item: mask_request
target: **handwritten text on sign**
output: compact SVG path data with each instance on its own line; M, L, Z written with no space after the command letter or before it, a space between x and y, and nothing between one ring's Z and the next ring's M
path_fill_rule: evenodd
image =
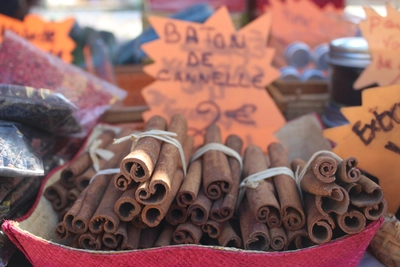
M338 144L333 151L343 158L351 156L357 157L359 161L359 167L363 170L377 177L385 193L385 198L388 203L388 210L395 214L400 204L400 199L398 196L398 190L400 187L400 181L397 174L400 170L400 166L398 163L400 159L400 135L398 134L400 130L400 85L393 85L391 86L366 89L362 93L362 106L342 108L341 111L350 123L346 125L333 128L324 131L324 136Z
M72 52L75 47L75 43L69 36L70 31L74 23L74 19L68 19L61 22L44 22L39 16L33 15L27 15L23 22L0 14L0 43L2 40L2 36L6 30L10 30L23 37L38 47L59 57L68 62L72 62Z
M336 38L348 36L354 36L356 29L356 25L342 18L343 10L337 9L331 4L326 5L323 9L310 0L289 0L285 1L277 0L269 0L270 4L265 10L272 13L273 18L271 30L272 35L289 43L297 41L302 41L313 47L322 43L327 43Z
M157 81L143 89L143 95L151 110L144 114L145 121L153 115L158 115L171 117L175 113L182 113L188 118L190 134L195 136L197 145L202 144L204 131L209 125L216 123L220 126L223 138L232 133L240 135L249 143L256 143L265 148L273 139L273 133L283 125L285 121L279 110L266 92L264 87L279 77L279 71L270 66L274 51L266 47L267 38L271 19L270 15L263 15L236 33L227 10L224 6L203 24L194 23L165 18L153 17L149 20L161 39L143 45L143 50L156 62L145 67L145 72L154 77Z
M385 86L400 83L400 12L388 4L386 6L387 16L383 17L378 14L371 8L364 8L367 20L360 22L359 26L368 44L372 60L368 67L365 69L357 80L354 85L354 89L361 89L375 83L381 86Z

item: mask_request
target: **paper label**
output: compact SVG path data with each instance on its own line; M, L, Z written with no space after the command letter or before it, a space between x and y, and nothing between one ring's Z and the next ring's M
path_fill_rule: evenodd
M362 106L342 108L341 111L350 123L346 125L324 130L324 136L336 143L338 145L332 150L342 158L353 156L359 160L359 168L378 178L381 186L385 194L385 198L388 204L388 211L395 214L400 205L400 199L399 195L400 181L398 174L400 170L400 93L400 85L393 85L389 86L362 90Z
M71 54L75 47L75 42L68 36L74 23L74 19L72 18L59 22L46 22L36 15L27 15L23 22L0 14L0 42L2 42L3 35L6 30L10 30L23 37L36 46L52 54L61 58L66 62L72 62L73 58Z
M400 83L400 12L388 4L386 6L387 16L383 17L371 8L364 8L366 15L366 20L359 23L359 26L365 39L367 40L372 60L368 66L361 74L354 84L354 89L360 89L373 84L377 84L380 86L385 86Z
M265 8L266 12L271 12L273 17L271 31L272 35L289 43L297 41L301 41L306 43L312 48L317 45L324 43L328 43L332 40L340 37L353 36L356 30L356 25L342 17L343 10L335 8L333 4L328 4L321 8L313 2L309 0L288 0L284 1L278 0L269 0L270 5Z
M142 93L151 110L144 113L143 119L147 120L154 115L166 116L169 120L174 113L183 113L188 120L190 134L194 136L196 145L202 144L205 130L211 124L216 123L220 126L223 139L233 133L242 137L246 144L256 144L264 148L272 141L276 140L273 136L274 132L284 125L285 119L265 89L268 84L279 77L279 71L270 65L274 54L274 50L266 47L267 39L272 17L268 14L263 15L237 32L233 25L227 7L222 7L203 24L158 17L150 17L150 22L161 39L142 45L143 50L156 62L145 67L145 72L157 80L143 89Z

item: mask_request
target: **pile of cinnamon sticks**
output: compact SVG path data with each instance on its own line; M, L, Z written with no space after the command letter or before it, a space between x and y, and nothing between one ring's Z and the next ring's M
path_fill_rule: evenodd
M54 231L57 238L70 241L71 246L85 249L108 250L126 250L178 244L197 244L226 246L263 251L278 251L304 248L312 245L325 243L336 237L361 231L369 221L378 219L387 208L381 188L359 172L356 166L358 161L353 158L338 160L327 153L317 156L306 169L300 183L284 172L269 178L246 185L243 199L239 199L240 182L248 176L277 167L302 171L306 163L299 159L289 162L285 148L279 143L269 144L266 155L259 146L251 145L244 149L242 162L224 153L217 148L209 150L198 158L191 160L194 150L192 137L187 134L187 120L181 115L174 115L168 125L164 117L154 116L146 123L144 132L165 131L176 134L173 138L181 145L181 150L174 144L154 135L145 135L133 142L112 142L113 138L129 137L133 130L121 128L121 132L104 131L98 138L97 147L110 151L115 155L109 160L99 159L99 170L119 168L119 173L111 175L99 175L92 178L96 173L90 154L87 150L63 170L60 180L46 189L45 197L52 202L54 208L59 214L59 223ZM231 135L223 142L219 127L213 124L205 132L204 145L222 144L241 155L243 143L239 136Z

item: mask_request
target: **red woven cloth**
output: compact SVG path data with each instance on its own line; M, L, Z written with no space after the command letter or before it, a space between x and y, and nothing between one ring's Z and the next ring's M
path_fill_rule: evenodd
M35 236L30 233L19 228L16 221L6 221L3 225L4 230L10 238L26 256L34 266L94 266L98 267L105 266L227 266L341 266L357 266L370 242L383 221L383 218L368 225L361 233L344 237L330 242L326 244L301 250L284 252L261 252L227 249L219 247L211 247L188 245L130 251L110 252L101 252L75 249L54 243Z

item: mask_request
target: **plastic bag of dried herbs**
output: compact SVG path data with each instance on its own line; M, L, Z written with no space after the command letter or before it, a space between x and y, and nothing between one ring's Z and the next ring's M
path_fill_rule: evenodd
M81 126L73 114L77 109L75 105L74 105L61 94L53 92L47 89L37 89L30 87L5 84L0 84L0 119L22 123L33 127L42 130L59 135L68 135L72 133L76 133L81 131Z
M60 93L78 108L74 112L75 117L82 128L81 136L85 137L95 125L102 114L112 105L118 101L122 101L126 96L127 92L87 72L80 68L67 63L56 57L36 47L25 39L10 31L6 31L3 36L3 40L0 49L0 83L26 86L30 86L36 88L45 88L55 93Z
M44 175L44 171L42 159L31 146L24 136L14 124L10 122L0 122L0 176L14 177L15 176L19 177L24 176L40 176Z

